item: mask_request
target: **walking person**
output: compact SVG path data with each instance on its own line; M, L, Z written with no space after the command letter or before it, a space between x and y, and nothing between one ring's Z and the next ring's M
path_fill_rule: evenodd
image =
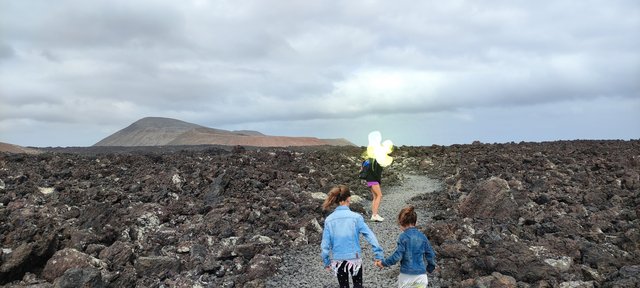
M338 205L332 213L325 219L324 224L321 246L321 255L324 267L328 271L332 271L337 277L340 287L349 288L349 275L351 275L354 288L362 287L363 279L362 254L359 238L361 234L372 247L375 261L379 261L383 259L383 250L379 244L374 234L364 221L363 217L359 214L350 210L349 206L351 202L351 193L349 188L344 185L338 185L330 190L322 206L325 211L335 204Z
M417 216L412 205L402 209L398 216L398 223L402 232L399 236L397 243L397 248L391 256L381 261L375 261L376 267L388 267L400 261L400 273L398 277L398 288L426 288L428 284L427 272L432 273L436 267L435 256L436 256L427 237L415 227L417 220Z

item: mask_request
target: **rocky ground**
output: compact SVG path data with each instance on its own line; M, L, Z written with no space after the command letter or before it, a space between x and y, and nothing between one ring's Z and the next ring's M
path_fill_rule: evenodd
M447 147L422 147L403 149L409 156L422 160L420 168L444 178L447 188L440 193L423 197L422 208L434 212L433 221L426 231L436 249L442 269L440 276L453 287L561 287L640 287L640 164L640 141L562 141L562 142L451 146Z
M395 250L398 237L401 232L396 220L400 210L410 204L414 204L413 197L434 192L441 188L441 181L422 176L405 174L402 178L402 184L391 186L382 185L383 202L379 210L380 215L386 217L384 222L372 222L365 219L366 223L375 234L379 244L383 248L385 256L389 257ZM318 244L290 249L283 257L283 263L279 266L276 274L267 280L266 288L295 287L307 287L340 288L333 272L328 272L324 269L320 256L320 249ZM399 273L399 264L383 269L375 267L373 261L374 257L370 244L361 238L363 266L363 286L368 287L397 287L397 277ZM417 225L418 229L425 229L430 221L429 213L423 210L417 212L418 220ZM430 287L439 287L440 279L434 278L435 274L429 275ZM352 196L352 203L365 203L366 208L370 207L371 203Z
M269 277L285 264L283 256L293 247L302 249L319 245L324 215L313 196L325 193L335 184L345 183L366 199L369 194L356 177L361 147L286 149L257 149L205 147L194 149L144 149L99 151L76 148L72 151L57 149L37 155L1 153L0 159L0 285L7 287L220 287L264 287ZM540 143L484 144L418 147L400 147L394 152L395 162L384 174L384 186L400 185L404 173L422 174L441 179L445 184L442 190L413 198L414 203L421 212L430 215L429 221L420 227L429 237L438 255L439 287L639 287L640 277L640 141L571 141ZM367 214L367 205L355 205L354 210Z

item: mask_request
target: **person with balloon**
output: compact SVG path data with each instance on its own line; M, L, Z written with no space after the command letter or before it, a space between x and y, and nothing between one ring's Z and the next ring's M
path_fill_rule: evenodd
M379 208L381 203L382 197L381 183L383 167L389 166L394 159L387 154L392 153L393 144L389 139L381 143L382 137L380 131L373 131L368 135L369 144L365 153L365 158L368 159L370 167L369 171L366 176L366 185L369 187L372 194L372 212L371 221L379 222L384 221L384 218L379 215Z

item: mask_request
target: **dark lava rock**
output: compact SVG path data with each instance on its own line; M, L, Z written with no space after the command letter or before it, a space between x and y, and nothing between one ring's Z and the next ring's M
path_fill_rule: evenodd
M145 274L158 274L166 259L156 255L171 257L170 266L178 262L190 270L181 276L182 270L173 268L162 277L196 279L203 273L207 258L214 254L217 244L226 238L235 237L240 240L228 249L232 252L225 261L233 260L238 263L224 267L245 267L238 271L228 270L226 275L242 274L253 257L259 253L280 254L276 245L288 245L300 237L299 229L322 221L323 215L317 204L306 198L307 192L326 191L337 182L333 173L350 170L337 165L348 162L349 158L320 150L311 152L313 164L301 156L301 152L277 151L270 148L263 152L236 150L234 155L223 150L206 148L198 151L174 151L96 154L75 154L53 153L36 156L0 154L3 167L0 176L3 182L0 210L0 240L2 244L0 284L21 280L25 274L53 281L72 267L91 267L98 260L89 256L99 257L103 262L104 281L110 285L124 287L157 283L144 278ZM316 181L300 181L300 172L310 173L310 167L317 167L313 173L323 179ZM270 243L249 243L253 236L268 236L272 239ZM303 239L320 239L316 230L308 230ZM207 225L204 216L212 211L209 223L225 223L219 227ZM54 187L52 194L42 194L40 187ZM358 149L346 149L345 155L359 154ZM250 279L234 279L239 283ZM281 162L285 167L273 166Z
M129 147L53 148L40 155L0 153L0 285L11 287L95 286L116 287L260 287L282 262L281 256L292 247L303 245L319 245L324 219L327 214L311 196L314 192L328 192L333 185L347 184L355 195L370 199L371 193L356 176L364 147L257 148L253 147L172 146L168 147ZM570 141L413 147L400 147L393 152L394 163L383 172L383 186L401 184L403 173L418 173L440 178L445 184L441 191L414 198L414 206L430 217L419 228L427 234L438 255L439 270L433 275L443 287L515 287L545 287L555 287L591 284L596 287L637 287L640 262L640 140L627 141ZM369 207L355 203L351 209L367 216Z
M97 259L72 248L66 248L56 252L50 260L47 263L42 272L42 277L48 281L52 281L61 276L70 269L75 268L106 268L105 264ZM70 278L78 276L76 274ZM85 273L83 272L79 274Z
M121 241L117 241L110 246L102 250L99 255L100 259L105 261L110 264L110 266L114 268L126 266L128 264L132 264L135 255L134 253L134 249L132 245Z
M415 204L434 216L427 226L426 231L439 257L441 284L453 287L490 287L494 282L489 277L495 272L514 278L518 287L638 287L637 268L640 263L640 221L637 216L640 206L640 192L637 182L640 165L640 141L565 141L538 143L485 144L421 147L407 147L407 154L426 159L437 165L415 165L415 169L420 169L432 175L440 175L447 186L442 191L420 199L423 203Z
M508 182L495 176L483 182L470 192L464 200L460 203L459 212L465 217L489 219L497 219L502 220L512 218L517 204L513 198Z
M157 278L165 278L171 276L177 275L180 271L181 267L179 259L171 257L165 256L154 256L150 257L140 257L136 259L135 267L138 274L143 274L147 277Z
M94 268L72 268L65 271L63 275L54 281L54 288L65 288L86 287L99 288L106 287L103 281L100 273L101 272Z

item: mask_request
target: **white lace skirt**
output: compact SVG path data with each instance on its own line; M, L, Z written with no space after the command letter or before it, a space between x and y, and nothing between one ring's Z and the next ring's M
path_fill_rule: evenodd
M362 265L362 259L351 259L349 260L333 260L331 263L331 267L335 275L337 275L338 271L339 268L342 263L346 261L347 262L343 269L344 269L344 273L349 271L349 269L353 269L352 272L352 276L353 276L357 275Z

